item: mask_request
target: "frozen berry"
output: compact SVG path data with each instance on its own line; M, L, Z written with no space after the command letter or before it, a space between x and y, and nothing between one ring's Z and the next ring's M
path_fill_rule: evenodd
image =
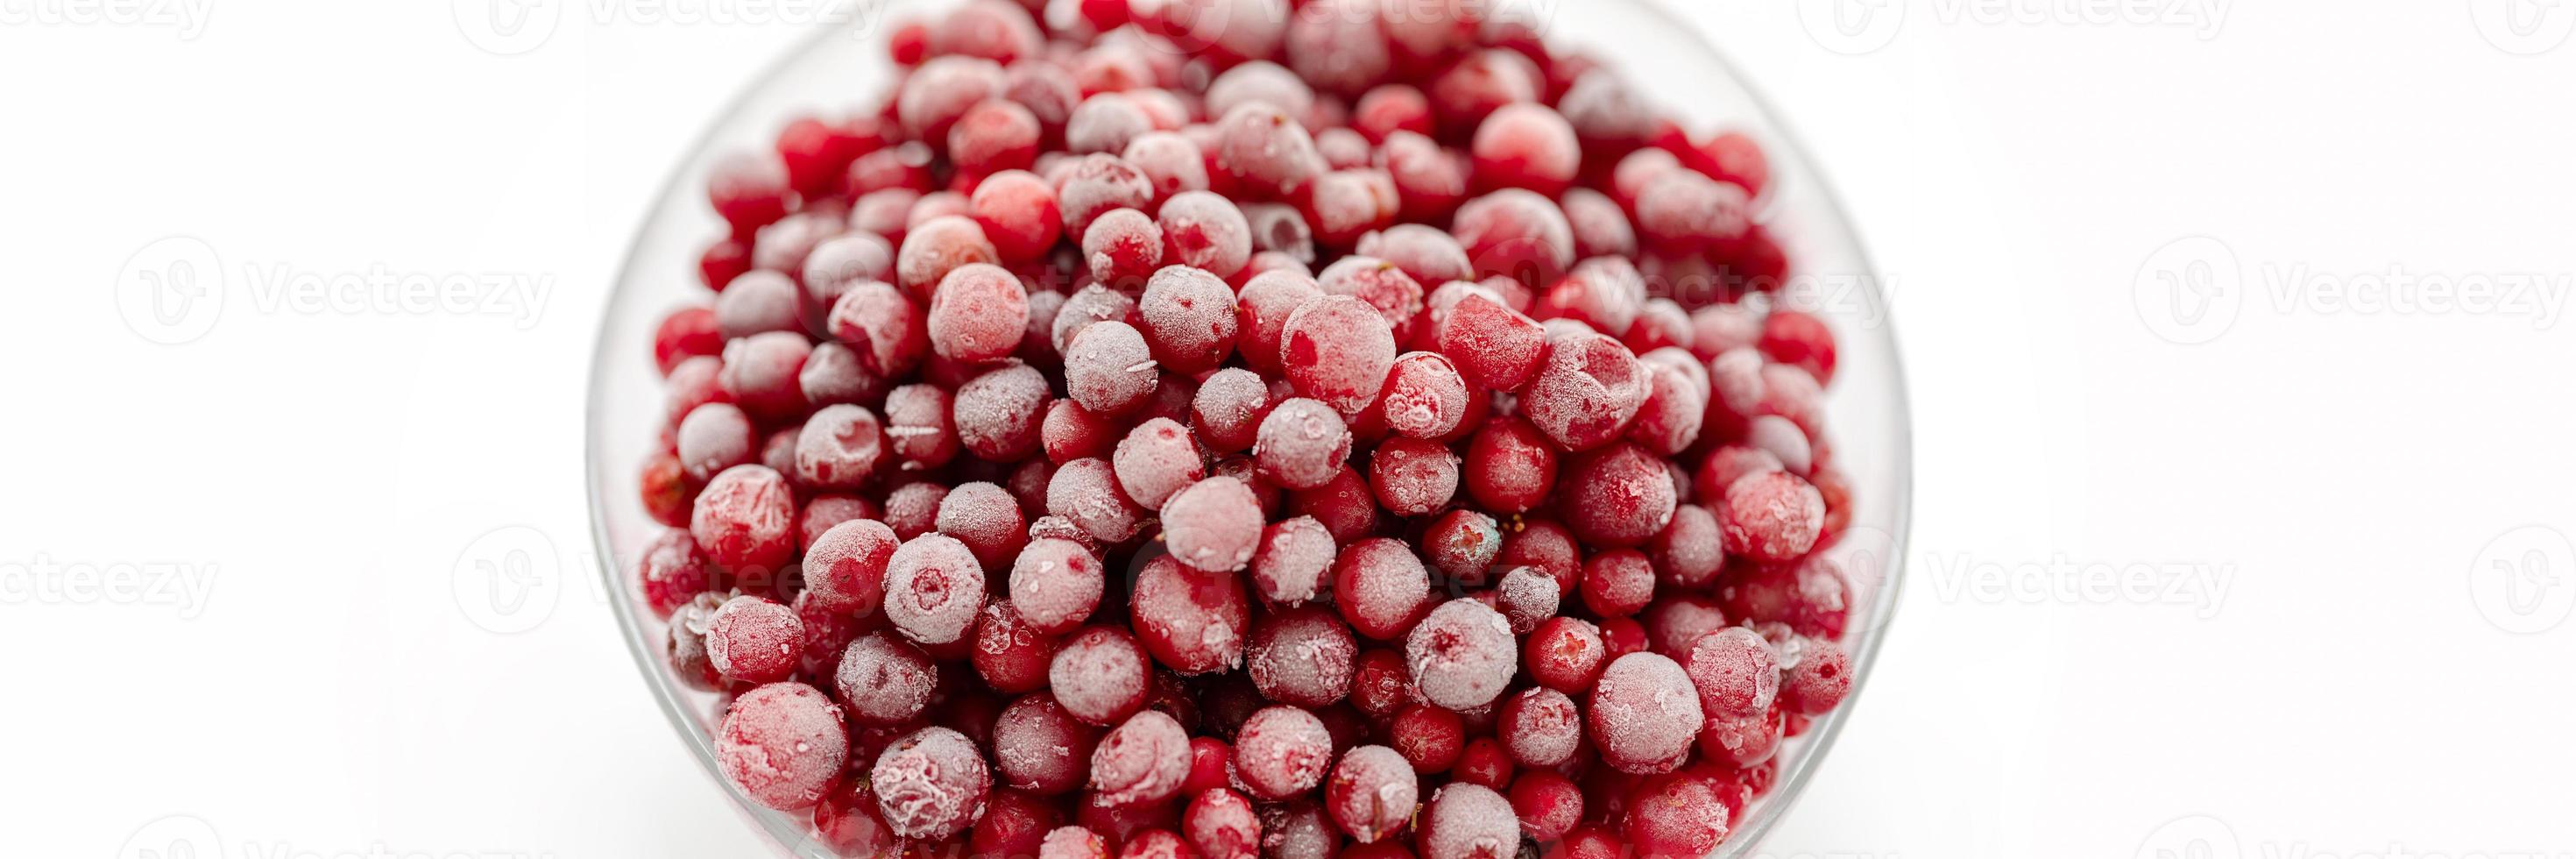
M1474 599L1453 599L1430 612L1409 634L1406 647L1409 667L1417 687L1430 702L1454 710L1469 710L1485 706L1501 694L1516 669L1516 649L1509 623L1501 614Z
M1239 667L1249 623L1249 604L1238 575L1231 573L1208 573L1186 567L1167 554L1147 563L1137 576L1131 601L1131 617L1138 639L1157 661L1186 675Z
M1330 295L1308 300L1289 316L1282 330L1282 364L1300 394L1320 401L1346 415L1356 414L1374 400L1396 358L1393 333L1376 308L1354 297Z
M1168 549L1184 564L1203 571L1231 573L1242 569L1251 562L1263 530L1261 508L1251 489L1234 477L1217 476L1203 479L1172 495L1161 510Z
M920 730L893 743L877 758L870 775L885 820L898 836L916 839L941 839L963 832L983 809L991 781L987 765L971 739L951 728L934 726Z
M1592 691L1588 706L1590 735L1605 763L1623 772L1638 774L1670 772L1685 760L1704 718L1698 695L1684 669L1668 657L1636 651L1619 657L1604 670Z
M1256 797L1273 800L1292 798L1313 789L1322 781L1334 750L1324 723L1306 710L1288 706L1272 706L1256 712L1237 730L1235 773Z
M767 807L782 810L799 810L819 803L839 778L848 754L848 737L839 709L821 691L800 683L771 683L744 693L727 709L715 739L717 764L729 782L745 796Z
M851 642L843 652L834 675L835 688L854 720L864 725L888 727L904 724L927 709L937 683L937 671L930 657L911 644L884 632L864 634Z
M905 543L891 556L886 569L884 610L889 621L908 638L929 645L949 644L964 637L985 600L985 578L980 564L966 544L944 534L926 534Z
M1269 612L1254 621L1248 651L1247 670L1256 688L1268 699L1303 707L1321 708L1342 700L1351 690L1357 646L1346 623L1321 606L1298 606Z
M1144 710L1126 718L1118 727L1107 734L1093 751L1090 784L1103 804L1134 805L1161 801L1176 795L1190 771L1189 737L1179 723L1160 711Z
M1325 788L1325 808L1340 827L1363 845L1398 834L1414 815L1420 785L1411 766L1401 754L1386 746L1368 745L1349 749L1334 767Z

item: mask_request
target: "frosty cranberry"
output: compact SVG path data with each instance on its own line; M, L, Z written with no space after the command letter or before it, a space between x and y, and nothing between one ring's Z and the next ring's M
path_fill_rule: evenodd
M1031 166L1038 152L1042 127L1037 117L1026 108L1008 100L988 99L967 110L951 128L946 139L951 162L960 169L976 175L990 175L1004 171L1023 170Z
M1153 395L1159 376L1146 339L1134 328L1122 322L1108 321L1091 324L1076 334L1065 356L1066 385L1069 396L1087 409L1105 415L1125 414L1140 406Z
M1851 690L1853 680L1848 652L1841 643L1829 640L1808 640L1795 665L1788 667L1780 683L1779 700L1783 708L1799 714L1820 715L1838 706Z
M1739 767L1750 767L1772 758L1783 735L1783 707L1776 703L1762 713L1746 716L1710 718L1696 739L1703 760L1730 764Z
M975 220L962 216L942 216L928 220L911 229L902 240L895 265L899 285L917 300L930 301L935 299L934 292L953 271L972 264L995 264L1001 260L998 251Z
M1132 208L1119 208L1099 215L1080 238L1087 269L1099 284L1091 289L1113 289L1125 305L1098 298L1092 299L1088 321L1113 318L1132 321L1134 302L1125 295L1140 291L1149 278L1164 265L1168 251L1162 228L1144 213ZM1071 335L1061 331L1060 341Z
M1081 459L1066 463L1053 477L1048 488L1048 512L1065 517L1104 544L1122 543L1134 537L1141 527L1146 512L1123 494L1109 463L1098 459Z
M1024 620L1038 631L1051 634L1067 632L1079 625L1099 604L1104 587L1105 573L1098 558L1082 545L1066 539L1034 539L1021 550L1014 564L1009 582L1009 594Z
M1503 538L1499 525L1491 516L1465 508L1453 508L1438 516L1423 532L1420 538L1421 550L1426 563L1444 578L1468 584L1481 584L1501 547Z
M1469 188L1468 165L1465 157L1444 148L1428 137L1408 131L1397 131L1386 137L1379 158L1398 197L1398 214L1408 221L1435 221L1448 218L1467 198Z
M1705 716L1687 673L1673 660L1653 653L1635 652L1620 657L1605 668L1593 689L1587 708L1591 738L1602 754L1603 761L1619 771L1635 774L1668 772L1678 767L1687 755Z
M1269 612L1254 622L1248 652L1247 670L1258 691L1272 700L1309 708L1329 706L1347 696L1351 688L1357 646L1346 624L1324 607L1300 606Z
M838 709L822 692L800 683L771 683L745 693L729 706L715 736L717 764L729 782L746 797L769 808L791 811L809 807L820 801L836 782L848 754L848 738Z
M1292 515L1311 516L1324 525L1337 541L1347 542L1361 539L1378 528L1378 511L1370 488L1364 478L1348 465L1338 469L1334 477L1322 486L1294 492L1290 497L1288 506Z
M699 546L718 567L740 575L775 572L790 560L793 552L794 502L785 481L777 472L761 465L748 464L731 467L711 480L697 498L689 529Z
M1500 513L1518 513L1534 508L1552 489L1557 475L1557 453L1535 427L1517 417L1492 420L1471 439L1466 451L1462 476L1465 490L1481 507Z
M1076 632L1059 648L1050 668L1050 686L1058 701L1074 717L1086 723L1104 726L1119 723L1144 705L1149 679L1147 655L1126 630L1117 627L1091 626Z
M1165 238L1169 258L1173 263L1211 272L1221 277L1240 271L1249 260L1252 250L1251 226L1239 208L1226 198L1203 190L1182 192L1171 197L1160 209L1158 224Z
M990 362L1007 356L1016 348L1027 326L1027 292L1017 277L997 266L971 263L954 269L941 281L931 301L927 328L930 344L940 356L967 363Z
M1453 232L1481 275L1509 277L1537 287L1553 284L1574 262L1573 232L1562 210L1549 199L1524 189L1505 189L1467 202L1459 208Z
M901 235L909 224L908 215L922 195L932 190L931 168L935 155L931 148L918 142L908 142L868 153L853 161L844 177L843 191L856 199L851 210L851 225L885 237L891 243L900 244Z
M1338 550L1335 538L1313 517L1299 516L1274 523L1265 528L1251 566L1251 575L1255 586L1265 601L1272 604L1297 605L1321 595Z
M1424 807L1418 840L1421 859L1508 859L1518 854L1521 835L1517 816L1509 802L1501 794L1480 785L1454 782L1439 789Z
M1328 483L1350 454L1352 438L1339 414L1319 400L1299 398L1284 401L1270 411L1259 426L1254 453L1262 476L1290 489L1308 489Z
M1469 394L1467 385L1449 359L1435 353L1413 352L1399 357L1391 370L1381 394L1380 408L1389 429L1415 439L1439 439L1453 431L1466 416Z
M863 368L880 377L890 378L903 375L915 368L928 348L927 333L917 307L894 288L882 282L868 281L855 284L835 302L827 323L834 337L851 347Z
M1138 575L1131 600L1131 618L1139 640L1158 662L1184 674L1196 674L1240 666L1244 639L1249 626L1249 604L1238 577L1230 573L1208 573L1192 570L1166 554L1147 563Z
M1390 170L1349 167L1321 173L1300 190L1296 201L1311 227L1315 241L1336 248L1350 248L1367 233L1388 227L1402 211L1403 193Z
M1256 61L1238 65L1218 75L1208 84L1205 97L1207 112L1215 116L1223 116L1241 105L1258 102L1270 104L1292 115L1305 115L1312 109L1315 98L1312 88L1294 73L1272 62Z
M1180 193L1209 190L1210 184L1207 159L1198 145L1185 135L1166 131L1154 131L1134 136L1120 154L1122 159L1135 166L1151 181L1157 200L1169 200Z
M1250 563L1261 537L1263 527L1260 504L1250 488L1234 477L1218 476L1201 480L1174 494L1164 505L1162 515L1167 546L1178 561L1201 571L1233 573Z
M1780 689L1780 669L1773 647L1760 635L1742 627L1729 627L1701 637L1690 647L1685 667L1700 695L1705 713L1716 719L1756 715L1769 708Z
M1080 156L1067 166L1058 182L1058 200L1063 214L1065 235L1086 235L1095 219L1108 212L1121 208L1142 210L1151 207L1155 197L1154 183L1145 173L1117 156L1103 153Z
M844 649L834 675L834 686L852 718L862 724L885 727L902 724L923 712L929 706L937 680L937 671L930 658L914 645L882 632L859 636Z
M1130 805L1162 801L1175 795L1189 774L1190 756L1188 736L1178 721L1160 711L1146 710L1128 717L1115 729L1108 733L1093 751L1090 784L1103 804Z
M1108 842L1098 834L1079 826L1063 826L1047 834L1037 855L1037 859L1109 859ZM1122 7L1125 0L1119 0Z
M1293 313L1311 299L1323 294L1311 277L1285 272L1268 272L1250 279L1238 293L1238 333L1241 353L1246 363L1256 369L1275 374L1281 368L1285 326Z
M1443 444L1406 437L1386 440L1373 451L1371 459L1371 486L1379 503L1391 512L1404 516L1424 516L1446 505L1455 492L1459 481L1459 459Z
M1050 398L1047 381L1039 370L1025 365L1012 365L986 372L958 388L953 401L952 417L962 445L976 456L992 462L1015 462L1036 453L1040 440L1039 425Z
M1384 538L1371 538L1347 545L1334 562L1334 591L1338 607L1357 633L1375 640L1393 640L1411 628L1429 595L1429 576L1415 555L1400 542Z
M1572 760L1582 743L1583 721L1579 709L1567 695L1559 690L1541 687L1523 690L1506 699L1497 714L1496 727L1513 759L1525 766L1536 768L1553 768Z
M1320 401L1346 415L1355 414L1373 401L1396 357L1392 332L1377 309L1354 297L1329 295L1307 301L1290 315L1282 329L1282 361L1287 375L1300 394Z
M680 423L676 435L679 460L689 480L704 483L723 470L753 461L753 430L750 419L737 407L728 403L708 403L691 410Z
M1507 795L1524 831L1532 838L1544 843L1564 838L1582 819L1585 803L1579 786L1569 778L1549 770L1536 769L1523 772L1512 782Z
M1563 494L1568 525L1576 537L1588 543L1607 546L1632 546L1642 544L1660 532L1671 519L1678 500L1673 479L1660 461L1637 446L1623 442L1593 453L1580 456L1568 463Z
M1764 320L1758 346L1763 353L1774 361L1803 368L1821 384L1830 384L1836 361L1836 348L1832 332L1821 319L1808 313L1784 309L1774 311Z
M995 173L976 186L969 203L973 218L995 248L998 256L1007 262L1022 263L1037 260L1056 244L1064 229L1054 187L1037 176L1016 167Z
M965 831L983 807L990 784L989 769L971 740L953 729L935 726L924 728L895 742L879 756L870 773L884 819L895 833L908 839L941 839Z
M1162 367L1174 373L1193 375L1212 369L1233 350L1238 327L1232 290L1220 279L1204 270L1179 265L1165 268L1150 278L1137 308L1152 354Z
M1647 547L1662 582L1681 588L1703 588L1714 581L1725 560L1720 527L1715 516L1707 509L1693 504L1676 506L1672 519Z
M1643 609L1653 598L1655 578L1650 561L1643 553L1632 549L1618 549L1598 553L1586 561L1584 574L1579 590L1586 607L1596 615L1603 617L1627 617Z
M1296 707L1274 706L1255 712L1238 730L1235 751L1235 774L1256 797L1273 800L1286 799L1305 793L1321 783L1331 759L1333 744L1323 722L1307 711Z
M654 338L654 353L657 367L666 376L684 359L697 356L712 356L720 353L726 336L720 331L714 311L701 307L690 307L677 310L666 316L657 327Z
M1577 187L1567 191L1560 201L1575 239L1576 255L1580 258L1633 256L1637 251L1637 237L1626 213L1614 199L1589 188ZM1675 304L1672 309L1678 313L1681 307Z
M724 393L757 421L779 423L799 416L806 407L799 383L799 374L811 351L811 344L799 333L774 331L761 333L729 342L716 380ZM674 380L680 378L675 368Z
M1606 335L1580 334L1555 338L1546 361L1524 395L1523 407L1531 422L1557 444L1570 451L1592 450L1618 437L1643 404L1648 391L1647 372L1623 344Z
M1046 795L1062 794L1080 788L1087 779L1091 750L1097 741L1098 729L1073 717L1052 695L1042 692L1020 697L1002 711L992 734L993 761L1005 784L1015 789Z
M1575 618L1559 616L1542 620L1524 642L1522 656L1524 668L1540 686L1571 694L1591 689L1600 671L1607 654L1605 643L1598 629L1588 622Z
M1350 749L1336 764L1325 786L1325 807L1334 821L1360 843L1367 844L1398 834L1414 814L1420 785L1409 762L1398 752L1385 746L1369 745Z
M1712 180L1692 171L1667 171L1642 188L1634 207L1638 235L1648 245L1676 252L1697 252L1742 239L1751 227L1749 198L1740 187Z
M1262 825L1250 801L1241 794L1220 787L1195 794L1184 815L1184 831L1199 855L1208 859L1253 859L1259 855Z
M927 60L907 78L901 88L896 105L898 119L916 139L944 140L950 127L977 104L997 93L1003 86L1002 67L989 59L958 56L943 56Z
M1393 61L1377 3L1360 0L1323 0L1306 3L1289 23L1285 35L1285 46L1290 65L1298 75L1322 89L1355 96L1387 73Z
M912 482L898 487L887 495L883 520L901 540L909 540L934 530L937 511L949 490L947 486L926 482Z
M974 823L967 842L967 849L977 856L1035 857L1042 847L1042 838L1061 822L1061 812L1053 803L1037 796L1014 790L993 790L982 816Z
M1729 486L1717 511L1727 553L1767 562L1791 561L1806 554L1813 546L1822 527L1824 507L1821 495L1807 482L1782 470L1747 475Z
M727 236L710 244L702 251L698 266L701 283L713 290L720 291L734 279L752 269L749 242Z
M1311 180L1324 166L1307 130L1298 121L1276 106L1258 101L1236 106L1217 121L1218 143L1212 154L1214 167L1243 189L1265 197L1282 198Z
M1487 116L1477 130L1472 144L1478 182L1488 187L1525 188L1552 195L1564 189L1574 178L1583 155L1573 128L1554 110L1539 104L1518 103L1502 106Z
M866 519L857 519L834 526L810 546L802 563L809 597L831 611L864 617L873 614L882 602L884 570L900 542L892 529L881 522Z
M877 417L866 409L852 405L833 405L816 412L806 421L796 440L795 463L799 484L820 489L850 489L859 487L875 474L885 456L886 438Z
M1677 857L1685 859L1707 855L1727 833L1726 822L1730 813L1709 784L1701 779L1678 775L1649 779L1628 802L1622 831L1641 855L1649 857Z
M732 228L736 235L745 235L787 214L787 204L790 193L789 178L785 165L773 157L746 154L730 156L712 168L706 191L711 206Z
M956 486L941 502L934 526L940 533L957 539L969 549L984 569L999 570L1017 556L1023 543L1026 524L1016 499L1004 489L992 483L974 482Z
M1404 131L1428 136L1435 131L1430 102L1420 89L1404 84L1386 84L1371 89L1362 95L1353 108L1352 126L1374 142L1384 142L1393 132Z
M889 559L885 579L884 610L889 621L909 639L929 645L949 644L963 638L984 603L985 581L981 566L966 544L942 534L925 534L906 543Z
M1112 459L1121 487L1129 498L1148 508L1158 508L1175 493L1205 476L1205 463L1186 428L1171 419L1155 418L1138 425L1118 445Z
M1516 666L1516 650L1509 624L1500 613L1472 599L1453 599L1430 612L1409 634L1406 646L1408 665L1416 686L1430 702L1456 711L1480 708L1494 700L1509 682Z
M973 647L970 659L979 677L994 690L1006 694L1026 693L1046 687L1051 666L1053 641L1029 626L1009 601L987 604L980 613L973 631Z
M1258 428L1271 409L1270 387L1256 373L1239 368L1225 368L1216 372L1200 385L1192 401L1191 423L1202 441L1214 452L1229 453L1251 448L1257 440Z
M1098 153L1120 154L1134 138L1153 129L1153 120L1140 103L1123 93L1105 92L1090 96L1073 109L1065 126L1066 150L1075 154Z
M709 578L704 557L687 530L672 528L660 531L637 558L634 576L649 608L657 614L666 616L707 588Z
M1502 613L1516 635L1526 635L1537 627L1539 623L1556 615L1562 595L1554 579L1544 572L1532 567L1516 567L1502 577L1496 589L1496 609Z

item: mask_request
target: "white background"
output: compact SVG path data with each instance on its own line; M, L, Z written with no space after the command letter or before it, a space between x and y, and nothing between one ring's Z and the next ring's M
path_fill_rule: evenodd
M1903 609L1841 745L1767 852L1779 856L2152 856L2208 840L2213 856L2576 855L2576 670L2576 568L2563 535L2576 531L2576 326L2526 310L2334 305L2337 283L2370 289L2392 272L2460 279L2546 278L2560 303L2576 270L2576 5L2544 6L2533 38L2491 26L2507 3L2244 0L2173 23L2086 17L2064 2L2012 21L1946 0L1892 0L1897 28L1815 36L1790 3L1680 3L1783 110L1842 193L1887 277L1914 392L1918 516ZM9 283L0 293L7 493L0 495L0 648L12 661L0 829L9 856L95 856L211 829L224 856L367 851L621 857L755 855L757 847L652 709L588 567L579 436L585 362L604 288L643 207L704 120L803 31L799 26L674 22L573 4L545 45L504 58L465 39L449 3L213 2L187 21L95 21L83 0L0 2L0 233ZM255 287L277 272L508 275L551 285L527 316L264 305ZM146 248L216 253L225 302L204 336L180 346L151 343L125 322L115 291ZM493 532L537 552L554 606L517 635L491 633L458 606L458 559ZM194 603L64 592L68 564L184 564L213 583ZM2080 582L2086 564L2218 574L2230 587L2183 603L2031 588ZM2211 272L2230 326L2172 327L2158 271ZM2151 255L2186 236L2211 236L2235 263L2201 270Z

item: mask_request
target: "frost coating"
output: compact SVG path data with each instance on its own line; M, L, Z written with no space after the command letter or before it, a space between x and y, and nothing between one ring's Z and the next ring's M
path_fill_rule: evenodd
M980 563L964 543L942 534L924 534L898 548L887 565L885 611L889 620L907 637L926 644L946 644L958 641L973 624L985 598L985 583Z
M1589 726L1593 740L1603 754L1603 760L1624 773L1647 774L1673 771L1683 762L1705 717L1697 693L1684 669L1670 658L1648 652L1634 652L1617 658L1603 671L1589 698Z
M716 755L720 770L738 790L766 807L792 811L811 806L823 797L842 768L849 750L839 711L822 692L800 683L772 683L743 694L728 709L716 736Z
M1407 640L1407 665L1416 686L1431 703L1456 711L1472 710L1490 704L1507 686L1517 666L1517 649L1507 620L1499 612L1472 598L1457 598L1438 607L1414 627Z
M1098 793L1098 802L1112 807L1165 800L1176 794L1189 772L1191 758L1187 733L1171 716L1155 709L1137 712L1105 737L1092 754L1091 788Z
M943 839L966 829L982 812L989 787L989 775L984 761L969 738L952 729L936 726L924 728L895 742L881 754L870 773L880 810L889 828L902 838Z

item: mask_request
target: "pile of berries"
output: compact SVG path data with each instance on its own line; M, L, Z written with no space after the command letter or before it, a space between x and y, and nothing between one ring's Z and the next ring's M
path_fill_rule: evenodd
M1818 317L1769 305L1791 263L1758 221L1770 173L1762 149L1739 133L1695 137L1650 107L1617 72L1463 0L1058 0L977 0L891 35L900 84L858 115L794 120L769 150L725 160L705 188L727 230L700 262L713 301L668 314L653 341L668 400L641 500L666 529L637 555L634 586L667 623L669 665L684 683L730 697L714 736L723 775L752 802L810 816L815 841L847 856L1505 859L1528 849L1572 857L1705 856L1774 777L1773 750L1847 695L1852 583L1819 553L1845 531L1853 501L1824 432L1821 398L1835 371L1835 339Z

